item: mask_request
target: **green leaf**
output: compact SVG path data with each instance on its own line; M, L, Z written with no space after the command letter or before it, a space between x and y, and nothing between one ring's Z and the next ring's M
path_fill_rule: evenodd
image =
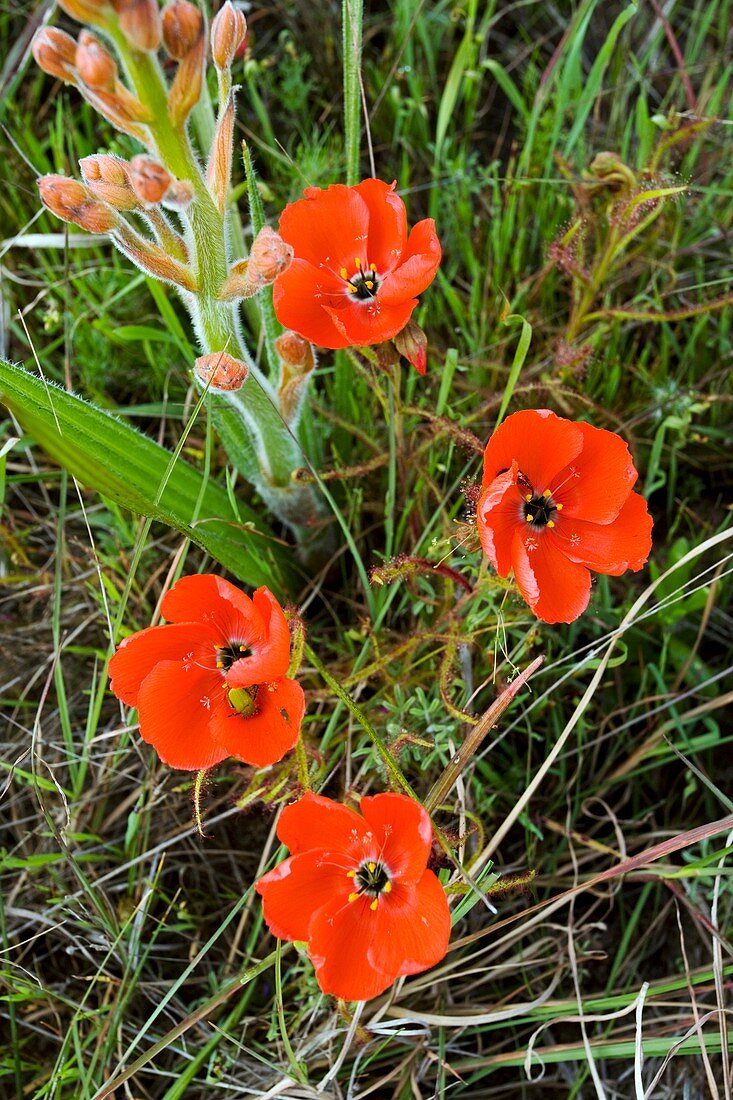
M0 400L9 408L27 433L55 460L81 482L131 511L163 522L186 535L242 581L252 586L267 584L277 596L288 592L290 573L287 550L276 542L268 526L243 502L237 501L238 517L225 490L212 482L205 483L201 473L179 457L171 469L172 454L116 417L89 404L85 400L17 366L0 360Z

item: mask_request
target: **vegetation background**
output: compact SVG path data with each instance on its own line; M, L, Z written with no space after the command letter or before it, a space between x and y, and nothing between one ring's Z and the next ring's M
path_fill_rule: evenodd
M412 219L435 216L446 258L418 313L431 345L426 377L404 368L399 387L343 354L322 354L304 435L343 521L332 566L294 591L319 658L391 746L408 778L423 796L497 692L539 653L546 662L463 773L437 817L467 862L483 853L477 875L497 913L471 891L458 899L453 942L445 963L366 1006L359 1018L319 994L308 962L290 947L273 962L252 880L278 857L274 811L300 790L294 761L258 774L231 762L211 774L203 797L204 839L193 821L190 777L161 766L103 685L110 616L134 630L150 624L162 590L181 571L216 570L216 563L159 523L140 541L141 519L76 484L6 417L0 463L0 704L3 713L0 789L0 1095L17 1100L239 1096L645 1098L730 1097L731 825L712 827L731 812L731 549L731 157L729 0L391 2L366 5L362 83L369 124L362 169L397 181ZM134 143L111 132L77 96L28 63L29 34L52 9L3 0L1 263L4 355L59 381L175 448L191 414L192 337L175 296L148 281L107 245L79 238L40 210L35 177L50 170L76 174L78 158L102 149L130 154ZM621 432L629 441L656 521L653 557L644 574L596 581L589 613L571 627L539 625L510 587L482 565L470 514L481 449L501 410L543 406ZM254 155L271 219L306 185L338 182L343 166L340 11L334 3L269 1L249 7L250 49L241 70L238 132ZM388 781L369 737L314 667L303 664L311 783L330 795L383 790ZM201 413L185 443L185 457L226 485L225 458ZM563 738L575 705L588 689L586 710ZM653 591L647 586L688 554L689 558Z

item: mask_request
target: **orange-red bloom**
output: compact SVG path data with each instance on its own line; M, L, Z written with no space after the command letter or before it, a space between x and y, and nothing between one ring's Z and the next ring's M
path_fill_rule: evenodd
M415 225L408 236L405 206L392 185L371 178L355 186L333 185L324 190L307 187L304 198L285 207L278 228L282 239L293 247L295 257L289 268L277 278L274 287L274 307L280 322L318 346L331 349L379 344L394 337L407 323L417 303L417 297L432 282L442 256L433 220L428 218Z
M445 892L435 874L426 868L432 841L432 826L426 810L402 794L390 793L361 798L360 814L330 799L308 792L301 800L284 808L276 830L279 838L293 854L257 882L256 888L263 898L264 918L273 935L285 940L306 941L321 990L345 1000L366 1000L380 994L400 976L419 973L440 961L446 953L450 932L450 917Z
M172 767L190 770L206 769L231 756L258 767L274 763L296 744L304 711L304 694L299 684L286 676L290 659L290 633L281 605L266 587L258 588L251 599L225 579L209 574L184 577L177 582L162 601L161 612L171 623L146 629L124 639L110 662L111 689L123 702L138 709L141 737L155 748L161 759Z
M644 498L631 490L638 476L626 443L615 433L561 418L548 410L521 411L507 418L493 435L485 448L482 492L478 506L478 528L483 550L502 577L512 569L521 593L537 617L549 623L574 621L585 609L589 600L591 577L588 569L611 576L641 569L650 553L652 521Z

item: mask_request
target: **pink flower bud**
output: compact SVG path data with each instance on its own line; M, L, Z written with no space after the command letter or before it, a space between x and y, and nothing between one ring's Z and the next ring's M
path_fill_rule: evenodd
M117 66L115 60L98 39L90 31L84 30L80 34L75 59L77 70L84 84L90 88L114 92L117 78Z
M117 210L138 210L140 203L130 184L130 168L127 162L117 157L104 154L96 154L84 158L79 162L84 180L95 197L107 203Z
M76 224L92 233L102 234L112 231L117 225L119 220L114 210L94 197L89 188L79 181L58 175L48 175L37 181L42 201L51 212L64 221Z
M264 226L257 235L252 245L250 252L248 270L248 276L253 285L260 287L269 285L290 266L294 253L293 247L285 242L271 226Z
M275 349L280 359L289 366L296 367L306 367L312 370L313 362L313 349L311 343L298 334L292 331L286 331L276 339L274 343Z
M240 389L249 373L246 364L225 352L217 352L197 358L195 362L195 372L200 381L209 385L210 390L231 392Z
M74 39L69 35L57 28L45 26L39 29L35 34L32 41L32 53L34 58L43 71L70 84L76 84L75 60L77 45Z
M137 49L141 51L156 51L161 44L162 30L160 10L156 0L115 0L115 7L118 13L119 23L121 29L130 43Z
M211 38L212 54L215 66L221 70L229 68L237 55L240 48L246 41L247 33L247 26L244 14L233 6L231 0L227 0L215 17L211 27Z
M172 58L180 61L194 48L203 33L204 26L201 11L187 0L171 0L162 11L162 27L163 39L166 49Z
M149 156L140 154L134 157L130 163L130 182L133 190L140 202L146 205L154 205L160 202L166 194L172 181L170 175L164 167Z
M427 359L427 338L424 332L414 321L410 320L407 324L393 339L394 344L400 354L406 358L417 370L421 374L425 374Z

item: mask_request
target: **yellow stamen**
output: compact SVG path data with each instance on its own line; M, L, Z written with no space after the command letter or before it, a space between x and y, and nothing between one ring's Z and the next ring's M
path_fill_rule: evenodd
M383 887L383 892L386 893L390 893L392 889L392 883L388 880Z
M239 646L239 651L242 652L246 652L248 646L242 645Z
M564 505L561 503L557 503L555 506L557 511L561 511L563 509Z
M219 670L224 668L224 662L219 660L216 662L216 666Z
M357 291L357 287L353 286L350 282L347 288L349 293L356 293Z
M351 870L347 872L347 877L351 878L355 878L357 873L356 870Z
M549 498L551 495L551 491L547 488L543 493L544 498Z
M532 495L533 494L529 493L525 495L525 500L528 504L532 499Z
M370 266L370 271L375 272L377 271L377 267L375 263L371 263Z
M368 866L368 870L372 873L376 870L376 866L377 866L375 862L371 862L366 866Z
M355 257L354 262L357 269L361 269L362 265L362 261L359 257Z
M373 289L374 285L374 281L367 280L366 282L365 280L365 285L369 290Z
M341 278L343 279L347 279L347 271L346 267L342 267L339 273Z
M373 911L377 910L378 904L378 899L376 896L370 905L370 909Z
M530 523L534 521L534 516L530 515L526 515L525 519L527 523Z
M555 525L554 521L550 520L548 520L547 525L548 528L553 528L556 526Z
M361 895L357 892L353 892L355 893L351 893L348 897L348 902L352 902L359 898L360 896Z

